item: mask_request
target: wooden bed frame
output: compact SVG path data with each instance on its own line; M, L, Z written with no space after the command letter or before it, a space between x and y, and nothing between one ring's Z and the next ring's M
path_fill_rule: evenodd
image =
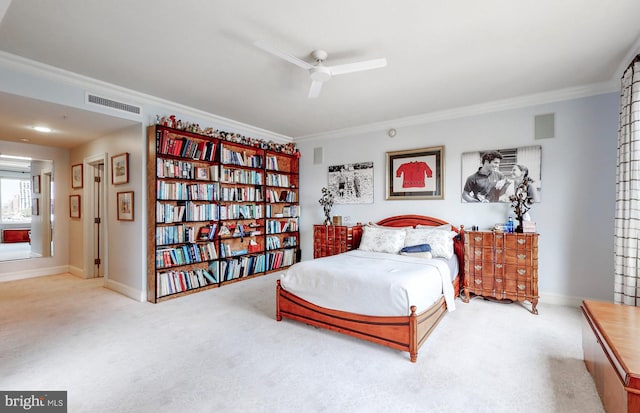
M311 325L327 329L403 351L409 352L411 362L416 362L419 349L447 311L444 296L429 308L420 313L416 313L416 306L411 306L411 315L393 317L369 316L323 308L300 298L282 288L278 279L276 289L276 318L279 322L284 317ZM391 227L401 227L421 225L430 226L440 226L448 223L439 219L420 215L400 215L381 220L376 224ZM460 234L454 238L454 249L458 258L459 268L459 273L453 281L455 296L459 295L463 280L464 265L463 261L464 229L462 225L459 229L452 225L452 230Z

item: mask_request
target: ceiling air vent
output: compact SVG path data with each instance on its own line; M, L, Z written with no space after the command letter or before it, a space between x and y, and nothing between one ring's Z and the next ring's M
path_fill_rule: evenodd
M138 106L133 105L113 100L88 93L86 102L89 103L106 107L135 114L140 115L142 109Z

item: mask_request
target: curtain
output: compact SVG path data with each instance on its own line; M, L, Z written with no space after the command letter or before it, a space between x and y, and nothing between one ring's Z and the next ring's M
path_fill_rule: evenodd
M615 234L614 302L634 306L640 306L640 251L639 247L640 229L640 55L638 55L625 71L622 77L617 156L616 191Z

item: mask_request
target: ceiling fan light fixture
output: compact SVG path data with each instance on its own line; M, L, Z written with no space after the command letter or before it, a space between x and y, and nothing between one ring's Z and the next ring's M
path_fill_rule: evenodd
M318 81L323 82L329 80L331 77L331 73L330 69L324 66L314 66L313 68L309 69L310 77L313 81Z

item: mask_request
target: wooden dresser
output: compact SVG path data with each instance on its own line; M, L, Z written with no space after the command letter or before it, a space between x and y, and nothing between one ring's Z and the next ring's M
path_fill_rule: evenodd
M621 412L636 413L640 412L640 308L631 306L593 301L583 301L581 308L583 315L583 345L584 361L587 369L593 377L596 387L605 409L609 413L616 413Z
M531 312L537 315L538 291L538 233L503 233L483 231L470 231L465 233L465 272L464 287L466 296L465 301L469 300L471 294L494 298L500 300L506 299L514 301L529 301L532 305Z
M362 234L362 228L360 225L354 226L320 225L314 225L314 259L338 254L358 248Z

